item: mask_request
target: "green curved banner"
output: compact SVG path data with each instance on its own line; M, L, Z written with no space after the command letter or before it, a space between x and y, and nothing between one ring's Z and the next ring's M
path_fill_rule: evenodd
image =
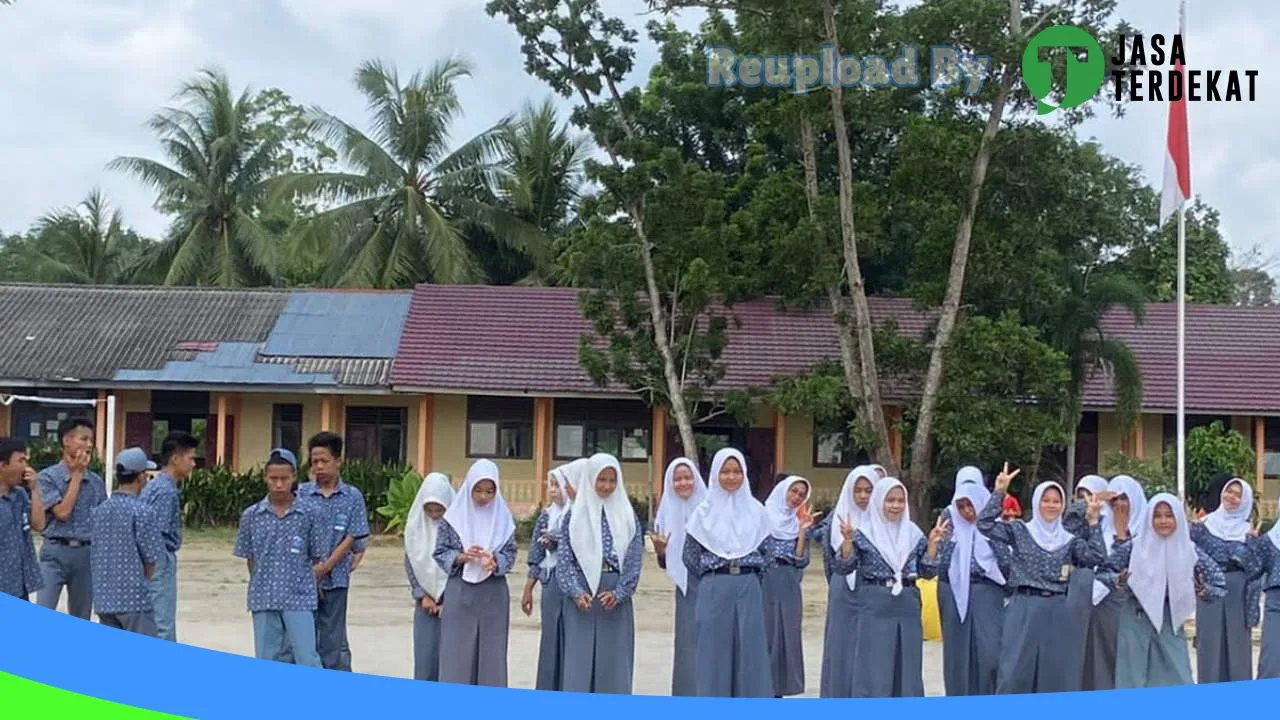
M5 715L14 710L13 717L83 718L97 720L192 720L187 718L123 705L66 691L12 675L0 672L0 698L4 698Z

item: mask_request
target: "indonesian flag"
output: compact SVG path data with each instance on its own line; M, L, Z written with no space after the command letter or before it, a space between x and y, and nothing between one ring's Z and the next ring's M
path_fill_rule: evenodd
M1190 197L1191 192L1185 69L1179 60L1175 65L1175 70L1182 75L1183 84L1181 96L1170 101L1163 186L1161 202L1159 225L1163 226L1176 212L1182 209ZM1180 7L1179 32L1185 40L1185 3Z

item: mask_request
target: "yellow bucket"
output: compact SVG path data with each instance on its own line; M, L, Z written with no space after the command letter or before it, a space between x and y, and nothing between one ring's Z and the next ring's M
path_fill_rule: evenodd
M941 640L942 636L939 609L937 598L937 582L935 578L928 580L918 580L917 585L920 590L922 610L922 624L923 636L925 640Z

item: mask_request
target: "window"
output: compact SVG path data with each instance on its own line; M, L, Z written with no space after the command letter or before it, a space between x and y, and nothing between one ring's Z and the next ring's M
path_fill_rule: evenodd
M210 411L210 396L207 392L161 391L151 392L151 424L150 447L154 460L158 459L158 453L165 437L170 431L182 431L190 433L199 443L196 450L197 464L201 468L213 463L210 458L216 453L216 435L210 432L212 415ZM229 442L223 446L228 459L233 457Z
M272 448L286 448L296 455L300 454L302 434L303 407L299 404L273 404L272 433Z
M532 398L514 397L469 396L467 406L467 457L490 457L514 459L531 459L533 455L533 426L534 402Z
M380 461L386 463L403 463L406 457L407 411L401 407L353 407L347 407L345 416L346 442L345 454L348 459Z
M815 421L813 435L813 455L812 462L815 467L831 467L850 468L870 462L870 456L865 450L855 447L847 426L837 422L823 423Z
M642 402L627 400L573 400L557 400L555 407L555 441L554 454L556 459L569 460L600 452L609 453L624 461L645 461L649 460L651 412Z
M0 432L28 442L34 442L42 440L58 441L57 428L62 421L73 417L86 419L95 422L96 410L94 406L81 405L46 404L24 401L18 401L13 403L10 423L12 428L0 428ZM94 392L66 391L39 388L25 393L42 397L76 399L92 399L96 397Z

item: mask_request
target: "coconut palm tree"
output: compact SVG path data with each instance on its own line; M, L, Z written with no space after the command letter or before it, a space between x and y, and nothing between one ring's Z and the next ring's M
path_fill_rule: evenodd
M175 217L167 238L155 254L155 262L166 269L165 284L210 284L229 287L262 285L270 282L278 249L272 235L261 226L258 216L267 196L267 182L277 170L281 139L253 132L254 106L248 89L236 97L223 71L205 68L174 96L182 105L161 110L148 123L159 138L170 164L139 157L119 157L107 167L129 173L158 191L156 208Z
M52 212L37 220L32 239L21 247L33 275L45 282L86 284L111 284L127 282L132 268L138 260L144 241L125 229L120 210L111 208L100 190L94 189L77 207Z
M346 172L298 173L282 176L275 184L274 193L317 199L323 209L298 228L299 252L332 253L325 284L368 287L400 287L417 282L460 283L485 281L485 272L466 242L469 227L491 234L498 244L540 260L545 256L545 235L504 207L501 201L503 166L500 152L511 121L508 117L450 151L449 128L462 111L454 84L471 73L467 62L457 59L444 60L402 82L395 70L378 61L365 61L354 74L357 87L368 100L370 121L368 133L317 108L313 125L349 168Z

